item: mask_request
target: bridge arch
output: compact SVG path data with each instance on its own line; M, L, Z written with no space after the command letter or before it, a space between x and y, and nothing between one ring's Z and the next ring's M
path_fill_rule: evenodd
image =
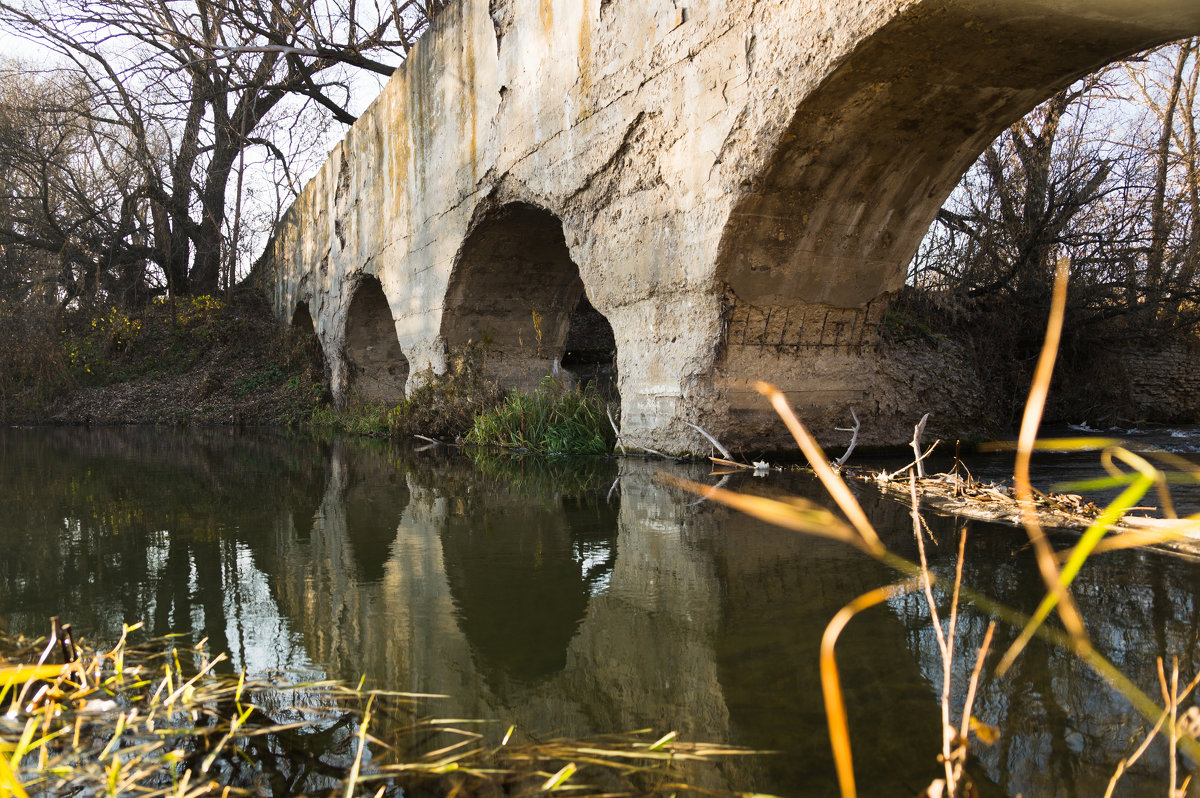
M291 334L291 343L294 355L300 363L308 368L311 377L318 382L327 378L328 364L307 301L299 301L293 313L290 326Z
M316 336L315 325L307 302L302 300L298 302L292 314L291 323L291 327L297 334L305 336L311 335Z
M612 328L605 316L590 304L577 266L566 243L561 219L543 208L525 203L511 203L491 212L474 226L461 248L446 291L440 333L448 351L473 343L486 346L489 374L507 388L533 389L545 375L557 372L569 383L594 382L603 393L616 400L616 345Z
M367 404L393 404L405 397L405 388L409 372L409 363L400 346L390 305L378 278L368 275L360 278L355 285L347 313L343 351L346 370L346 388L343 392L344 402Z
M1077 78L1132 53L1200 32L1200 5L1190 0L1013 0L927 0L912 5L865 39L800 104L749 191L736 204L720 240L716 277L719 285L745 304L765 308L806 304L859 309L903 285L906 268L942 204L977 157L1000 132Z

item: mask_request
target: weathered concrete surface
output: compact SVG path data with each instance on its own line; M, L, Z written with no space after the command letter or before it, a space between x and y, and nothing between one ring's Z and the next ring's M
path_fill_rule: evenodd
M768 378L812 410L819 434L859 407L866 442L903 441L919 408L906 405L904 383L872 363L879 320L913 250L963 171L1000 130L1072 79L1120 56L1200 30L1200 3L1188 0L462 0L449 8L287 213L276 235L274 301L282 319L307 302L330 365L335 398L349 399L369 359L346 331L355 328L355 294L369 275L378 279L392 316L408 382L445 367L447 347L479 336L494 348L493 372L510 384L529 384L568 359L569 319L585 298L613 330L624 432L643 444L673 451L708 449L683 422L695 419L730 443L756 447L783 444L782 427L764 423L753 380ZM377 380L360 394L395 399L404 379Z

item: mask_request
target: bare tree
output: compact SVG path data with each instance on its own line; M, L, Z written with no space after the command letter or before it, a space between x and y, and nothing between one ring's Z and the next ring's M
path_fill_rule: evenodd
M1198 39L1191 39L1163 47L1090 76L1051 98L1002 134L975 163L941 211L910 266L909 288L893 306L902 330L904 318L967 343L986 383L1006 410L1016 413L1040 344L1057 258L1067 254L1071 262L1069 303L1064 331L1064 366L1086 375L1108 347L1135 339L1154 340L1200 328L1200 150L1197 140Z
M0 269L0 297L18 301L37 299L63 303L101 294L133 303L146 289L146 261L150 249L140 244L147 236L147 221L137 199L140 191L138 170L126 156L127 142L120 139L122 131L97 122L95 105L88 86L75 75L35 76L11 63L0 66L0 217L0 243L4 256Z
M1190 326L1199 322L1197 271L1197 163L1196 126L1197 39L1166 47L1084 79L1050 99L999 137L984 153L943 209L910 268L910 282L919 287L959 294L968 305L1043 308L1059 252L1072 257L1072 319L1077 326L1128 316L1152 328Z
M88 88L88 105L84 114L105 146L92 152L94 170L109 171L112 182L122 182L129 223L114 232L103 251L90 249L93 261L105 254L114 263L138 258L158 268L170 293L211 293L232 279L233 239L238 239L244 171L248 154L260 152L288 171L287 119L316 108L343 125L355 121L349 109L353 74L362 71L386 77L394 71L443 3L409 0L388 2L273 0L0 0L0 24L57 52L64 60L59 70ZM27 239L23 245L58 252L59 242ZM134 176L120 172L133 166Z

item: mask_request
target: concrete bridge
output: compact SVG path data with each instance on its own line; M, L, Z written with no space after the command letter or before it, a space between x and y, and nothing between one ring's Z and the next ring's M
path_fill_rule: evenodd
M697 421L731 444L782 446L785 432L751 387L761 377L779 384L818 432L827 432L857 407L869 442L903 437L920 403L913 391L937 389L937 368L923 386L891 370L875 344L883 312L922 236L961 175L1000 131L1072 80L1124 55L1200 31L1200 2L1186 0L461 0L448 8L285 215L276 234L273 297L280 318L313 325L328 362L336 401L391 401L447 365L448 353L471 341L487 344L489 370L506 385L529 387L555 368L611 382L620 399L622 431L641 444L675 452L708 450L685 421Z

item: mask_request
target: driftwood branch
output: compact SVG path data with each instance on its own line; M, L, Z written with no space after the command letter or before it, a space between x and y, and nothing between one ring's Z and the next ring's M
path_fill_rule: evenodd
M734 460L733 456L716 438L699 426L689 422L684 423L698 432L714 445L714 446L722 455L726 460L730 461Z
M916 459L914 462L916 469L916 475L918 479L925 479L925 472L923 462L923 457L921 451L921 437L923 436L928 418L930 414L926 412L914 428L914 435L910 444L914 452Z
M623 437L620 432L611 413L611 408L606 405L606 414L608 419L616 437L616 443L622 454L626 454L623 442Z
M661 452L638 444L630 440L620 432L612 416L610 409L606 408L606 414L616 437L618 446L621 450L622 454L626 453L623 444L627 444L631 447L665 459L675 459Z
M918 465L931 454L940 442L940 440L935 440L933 444L913 461L896 471L889 474L885 471L880 473L876 478L880 481L887 482L897 477ZM923 467L921 472L923 474Z
M841 457L835 460L833 464L835 468L840 468L847 461L857 444L861 423L853 407L850 410L854 423L853 429L835 428L837 431L848 431L852 432L852 437L847 448Z

